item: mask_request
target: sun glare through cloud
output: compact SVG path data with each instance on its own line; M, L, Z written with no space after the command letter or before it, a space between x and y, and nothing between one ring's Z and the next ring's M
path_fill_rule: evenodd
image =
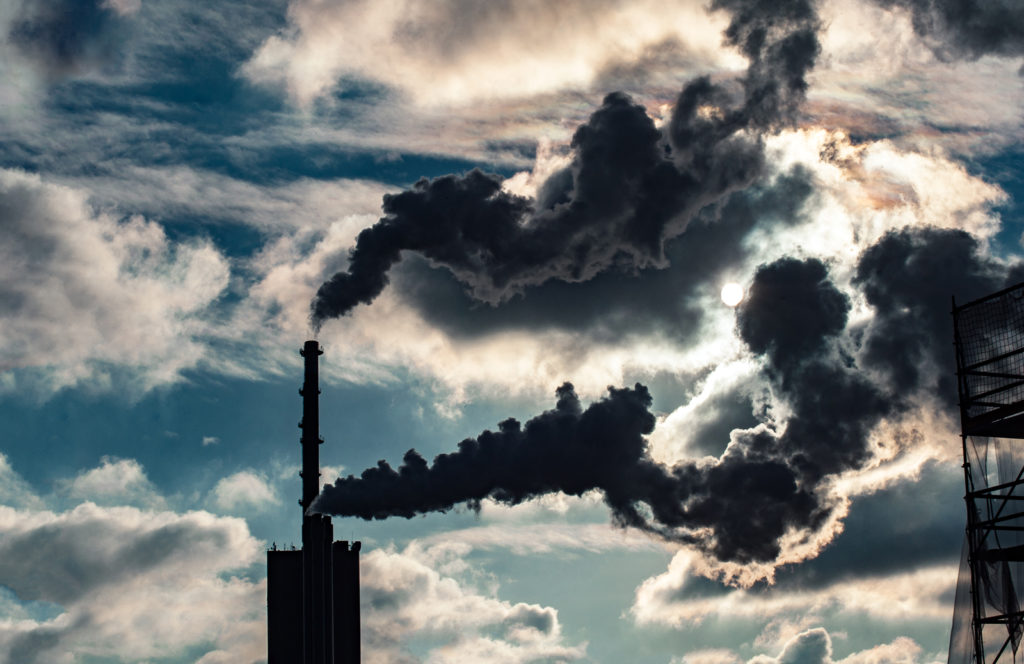
M732 282L724 284L720 292L720 297L723 303L730 307L735 307L742 301L744 294L742 285Z

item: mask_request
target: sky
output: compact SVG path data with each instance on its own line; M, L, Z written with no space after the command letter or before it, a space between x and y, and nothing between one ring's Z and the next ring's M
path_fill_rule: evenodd
M265 0L0 0L0 654L10 664L251 663L266 661L266 548L300 543L300 346L309 337L320 341L323 488L315 508L334 515L336 537L361 541L364 663L913 664L945 663L964 522L950 306L1024 280L1024 7L1014 0L498 0ZM743 300L731 307L719 295L727 283L742 287Z

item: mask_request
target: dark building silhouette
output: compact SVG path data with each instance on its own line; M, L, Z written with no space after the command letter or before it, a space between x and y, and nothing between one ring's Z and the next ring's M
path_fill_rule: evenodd
M330 516L306 513L319 491L319 445L324 442L319 433L318 389L318 359L322 352L316 340L306 341L300 353L305 359L305 379L300 394L303 398L303 418L299 425L302 430L302 498L299 502L303 510L301 550L268 550L268 664L358 664L360 659L359 596L359 558L360 542L334 541Z

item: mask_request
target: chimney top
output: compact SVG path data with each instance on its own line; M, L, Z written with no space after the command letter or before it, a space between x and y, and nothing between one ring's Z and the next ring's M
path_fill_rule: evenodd
M299 352L303 357L307 357L307 353L315 353L315 355L322 355L324 352L322 348L316 340L307 340L302 348Z

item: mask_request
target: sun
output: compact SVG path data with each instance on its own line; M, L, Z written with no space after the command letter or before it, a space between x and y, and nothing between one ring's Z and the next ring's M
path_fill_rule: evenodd
M723 285L721 292L721 299L723 303L730 307L736 307L741 301L743 299L744 293L742 286L733 282Z

